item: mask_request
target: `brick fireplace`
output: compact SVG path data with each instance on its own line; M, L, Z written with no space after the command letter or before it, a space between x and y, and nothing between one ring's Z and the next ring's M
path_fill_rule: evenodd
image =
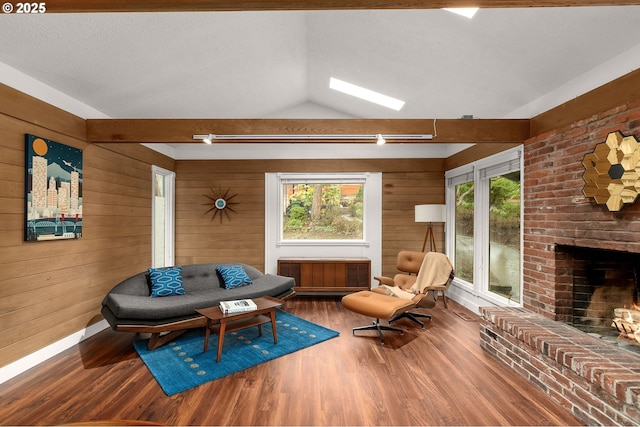
M621 212L613 213L582 194L584 184L582 158L607 138L608 133L619 130L626 135L640 135L640 100L634 105L626 105L590 118L558 131L541 135L525 142L524 196L525 200L524 231L524 307L554 320L571 321L572 275L567 271L570 267L564 252L555 250L557 245L569 247L591 248L640 254L640 203L626 207Z
M620 285L620 290L597 296L604 304L613 298L613 294L633 294L632 285L635 266L640 263L640 202L614 213L583 195L583 157L605 140L609 132L621 131L625 136L632 135L640 136L640 99L534 138L525 142L523 257L523 308L482 308L481 345L566 407L585 423L615 425L640 424L640 355L614 346L609 342L587 334L572 326L576 320L586 323L586 314L574 311L577 306L590 304L594 296L591 289L588 303L575 303L573 290L584 291L583 285L599 276ZM608 320L594 321L604 328ZM595 262L585 260L591 255Z
M640 344L635 340L622 339L618 340L619 330L611 326L615 308L633 308L639 305L638 297L640 292L640 254L589 248L585 248L556 245L556 251L561 253L555 258L565 258L572 267L566 272L573 275L573 284L572 312L567 322L580 330L625 346L631 351L640 352Z

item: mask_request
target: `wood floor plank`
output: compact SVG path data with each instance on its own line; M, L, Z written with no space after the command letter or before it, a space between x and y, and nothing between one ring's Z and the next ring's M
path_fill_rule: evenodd
M436 308L428 310L433 317L423 329L405 319L394 324L405 329L404 335L387 331L384 346L374 331L362 331L353 336L350 328L367 324L373 320L344 309L338 297L297 297L285 304L286 311L341 332L339 337L170 397L165 395L132 347L133 335L106 330L0 386L0 418L2 425L58 425L106 420L136 420L168 425L372 425L582 425L572 415L480 347L477 316L451 301L447 310L439 302ZM473 321L465 320L455 312L465 312Z

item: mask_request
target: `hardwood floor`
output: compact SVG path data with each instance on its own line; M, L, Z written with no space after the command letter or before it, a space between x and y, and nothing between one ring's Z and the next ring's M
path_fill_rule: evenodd
M370 319L344 309L337 297L298 297L286 303L285 308L291 313L339 331L339 337L170 397L166 396L137 355L131 344L134 335L106 330L0 386L0 422L4 425L58 425L106 420L137 420L141 422L174 425L559 425L582 425L572 415L480 347L477 317L452 301L445 310L440 303L428 312L434 317L423 329L405 319L393 324L405 328L404 335L387 331L384 346L373 331L359 332L357 336L352 336L351 327L369 324ZM465 313L474 318L470 321L455 313Z

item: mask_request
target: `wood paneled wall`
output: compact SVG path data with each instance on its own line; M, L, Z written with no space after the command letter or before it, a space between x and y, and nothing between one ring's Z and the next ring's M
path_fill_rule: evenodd
M262 270L264 262L264 173L261 161L177 161L176 169L176 264L186 264L219 261L237 261L252 265ZM227 198L234 195L230 207L238 213L229 212L229 217L219 214L212 220L212 213L204 214L212 207L205 204L210 201L205 195L213 197L212 188L215 193L220 189L223 193L229 191Z
M391 277L397 272L396 265L397 254L401 250L421 251L427 229L427 223L415 223L414 206L421 204L445 204L445 182L443 169L428 168L423 170L383 173L383 187L382 274ZM437 251L444 252L444 224L438 223L433 225ZM430 249L428 242L426 250Z
M101 320L100 303L107 291L119 281L149 267L151 259L151 164L176 171L176 264L226 260L241 261L264 270L264 172L383 171L383 274L395 274L395 256L400 249L421 249L426 225L414 223L413 213L415 204L444 203L444 159L345 160L195 161L175 161L137 144L104 145L87 143L81 119L0 84L0 176L3 184L0 188L0 272L0 366L4 366ZM82 149L84 158L83 173L83 201L84 223L83 237L75 241L23 242L24 200L24 133L29 133ZM231 219L212 220L205 204L212 189L237 194ZM443 246L442 228L436 228L439 249Z
M173 170L175 161L137 144L104 147L88 144L84 138L83 120L0 84L0 208L0 366L4 366L101 320L100 304L108 290L121 280L148 267L151 259L151 163ZM79 148L83 150L83 237L78 240L23 242L24 222L25 136L26 132Z
M415 204L444 203L444 159L393 159L387 160L365 159L359 160L285 160L211 161L176 161L176 264L216 261L240 261L264 271L265 232L264 214L265 172L383 172L383 274L394 274L396 255L402 249L421 250L427 224L414 223L414 208ZM210 214L204 215L208 208L206 195L220 188L231 195L238 194L231 200L238 204L232 206L238 214L230 213L230 219L224 217L221 224L218 216L212 222ZM435 226L438 250L443 251L443 226Z

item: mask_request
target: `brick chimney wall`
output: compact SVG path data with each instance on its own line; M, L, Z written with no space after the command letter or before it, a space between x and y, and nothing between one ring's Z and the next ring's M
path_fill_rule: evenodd
M569 126L542 134L525 142L524 165L524 232L523 295L525 308L553 320L566 321L570 316L572 293L572 272L565 254L555 251L556 244L640 253L640 197L634 205L627 205L619 213L609 212L605 205L597 205L593 199L584 196L582 190L584 186L582 161L585 155L592 152L597 144L603 143L610 132L620 131L625 136L635 135L640 139L640 99L574 123Z

